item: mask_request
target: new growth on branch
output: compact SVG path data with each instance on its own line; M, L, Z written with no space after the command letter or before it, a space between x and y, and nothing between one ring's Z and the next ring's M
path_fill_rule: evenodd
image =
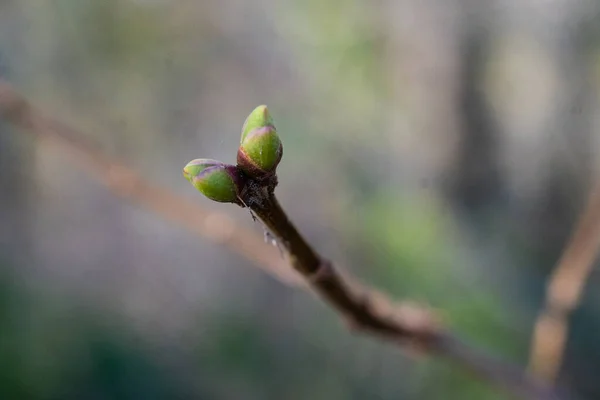
M251 113L244 126L237 165L227 165L219 161L207 159L193 160L184 169L184 176L207 197L217 201L231 202L251 209L261 219L287 251L290 263L305 279L306 286L315 292L352 326L399 346L418 345L430 353L454 362L462 368L520 398L542 400L563 400L570 397L563 391L546 382L541 382L531 376L519 366L502 360L482 350L448 330L430 310L412 302L393 302L377 290L361 284L346 273L338 273L329 262L320 257L294 227L275 198L273 191L276 181L275 170L282 156L281 143L265 106L260 106ZM117 195L123 197L218 243L210 224L205 223L212 215L151 182L130 168L100 151L84 134L52 115L48 115L33 105L7 82L0 78L0 120L9 122L40 139L48 139L68 150L82 166L111 189ZM225 242L231 248L278 277L284 276L259 247L263 242L241 227L237 227ZM589 211L594 217L584 216L581 232L597 221L595 214ZM587 253L594 251L594 240L585 245ZM579 281L584 281L588 270L584 268ZM598 210L598 201L593 200L591 209ZM283 279L288 283L295 282L295 274L293 279ZM573 249L581 249L580 245L571 245ZM217 219L223 222L223 215Z
M212 159L196 159L189 162L183 169L183 175L192 185L209 199L219 202L234 203L244 207L261 201L250 195L250 188L267 187L272 191L276 185L276 169L282 157L283 147L267 107L263 105L257 107L250 113L243 125L240 143L237 154L237 165L231 165Z
M264 224L286 251L291 266L304 277L308 285L318 296L335 310L349 326L400 345L414 345L423 350L440 355L460 363L472 372L503 388L508 392L522 398L540 400L556 400L562 397L550 386L534 380L518 367L486 355L471 347L441 326L438 319L427 308L415 306L407 307L396 304L378 291L364 286L336 270L331 262L319 255L299 232L287 216L273 193L277 184L276 169L282 157L283 148L272 119L266 106L262 105L253 110L243 124L236 165L231 165L212 159L194 159L183 168L183 175L194 187L211 200L248 207Z

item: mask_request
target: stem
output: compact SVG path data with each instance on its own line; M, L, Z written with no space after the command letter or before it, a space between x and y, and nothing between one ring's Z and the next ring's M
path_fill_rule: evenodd
M578 307L600 251L600 185L591 189L587 202L574 231L556 267L548 279L545 302L535 324L533 333L529 366L532 373L542 379L551 382L558 376L564 354L569 332L569 319L572 312Z
M253 194L263 201L251 203L250 207L287 251L293 267L306 278L307 282L316 294L338 311L352 327L381 337L400 345L411 343L428 352L437 354L460 364L466 369L521 398L546 400L562 398L549 387L543 385L530 377L519 367L496 359L483 353L441 328L434 316L427 310L420 308L395 305L379 292L362 286L337 272L329 261L321 257L307 242L289 219L273 193L274 187L261 187L262 192Z
M281 243L288 252L292 258L292 264L304 277L309 277L318 273L322 264L321 258L303 238L284 212L273 193L267 194L265 202L260 206L255 206L251 207L253 212L259 217L270 231L277 236Z
M368 330L381 335L396 339L415 335L394 323L390 316L377 315L378 312L384 312L383 308L377 309L373 307L372 302L366 291L357 284L351 284L349 280L344 280L329 261L319 256L301 235L287 216L274 195L270 194L262 207L252 207L254 212L280 241L282 246L287 250L292 266L307 279L310 286L320 297L327 301L346 317L348 323L357 328ZM431 339L431 334L434 330L430 323L425 326L421 326L418 336L423 345ZM384 310L390 313L394 310Z

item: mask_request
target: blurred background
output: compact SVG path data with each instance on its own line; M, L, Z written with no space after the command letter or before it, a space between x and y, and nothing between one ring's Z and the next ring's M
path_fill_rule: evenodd
M278 198L314 247L360 277L399 298L409 298L435 307L453 330L504 359L527 365L533 324L543 302L546 280L557 262L600 167L600 0L579 0L219 1L167 0L0 0L0 75L46 113L73 126L101 145L102 152L125 162L145 178L197 203L200 208L227 213L239 226L264 234L245 209L207 201L182 178L181 168L198 156L234 162L242 122L255 105L268 104L286 149L279 170ZM0 119L0 399L504 399L506 395L440 358L414 358L396 348L348 332L337 316L313 296L281 284L233 252L110 192L57 147L48 146ZM574 311L559 380L583 399L600 399L600 308L599 273L590 275L580 307Z

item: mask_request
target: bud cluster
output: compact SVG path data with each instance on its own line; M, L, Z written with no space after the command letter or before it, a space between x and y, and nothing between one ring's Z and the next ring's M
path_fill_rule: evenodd
M183 175L192 185L209 199L219 202L228 202L243 205L240 196L249 181L263 182L275 176L277 166L282 158L283 148L272 119L266 106L262 105L255 108L246 119L243 125L240 143L237 154L237 165L229 165L216 160L208 159L194 159L183 168Z

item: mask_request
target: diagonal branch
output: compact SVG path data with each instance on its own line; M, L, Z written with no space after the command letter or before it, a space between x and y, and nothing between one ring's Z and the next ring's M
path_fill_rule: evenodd
M236 225L229 216L223 213L209 211L184 197L173 194L170 190L149 182L132 169L102 153L97 145L75 129L54 118L45 115L32 105L7 82L0 78L0 118L8 121L41 139L60 146L74 156L81 166L103 183L116 195L146 208L165 218L182 226L212 242L223 245L286 283L293 285L303 285L302 281L298 275L287 267L275 249L265 245L264 241L252 231Z
M401 345L412 344L423 350L449 359L517 396L532 399L559 399L558 395L552 389L533 380L517 367L493 358L475 349L442 328L433 314L424 307L406 304L396 305L379 292L361 285L342 275L333 267L332 263L318 255L298 231L287 216L273 193L274 187L260 188L264 193L250 193L248 197L263 200L250 202L252 211L259 217L287 251L294 268L304 276L315 293L335 309L352 328L369 333Z
M562 362L564 350L568 334L568 325L570 314L579 304L587 279L592 270L600 248L600 185L592 190L587 204L581 216L573 234L560 260L548 281L545 305L536 322L533 336L529 368L534 374L547 381L555 380Z
M206 211L191 202L147 181L128 167L104 155L79 132L55 119L45 115L35 108L6 82L0 79L0 118L7 120L42 139L49 139L77 156L80 164L105 184L117 195L141 205L207 239L226 246L287 283L310 288L341 315L352 327L403 346L412 344L434 355L444 357L515 396L529 399L552 400L560 398L551 387L543 385L532 379L519 367L501 361L480 351L443 328L429 309L407 303L395 304L380 292L363 286L350 277L335 270L331 263L317 254L291 223L271 191L265 194L262 206L254 204L251 208L277 238L287 251L294 270L285 267L279 260L278 253L255 234L238 226L226 215Z

